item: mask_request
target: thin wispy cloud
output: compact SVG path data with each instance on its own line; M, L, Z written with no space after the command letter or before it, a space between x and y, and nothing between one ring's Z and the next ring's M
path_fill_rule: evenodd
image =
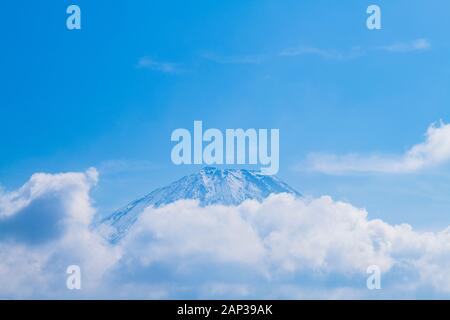
M315 47L309 46L298 46L300 47L290 48L286 49L280 52L280 56L287 57L291 57L305 55L313 55L318 56L325 59L338 60L344 60L356 58L361 56L365 54L364 50L359 47L354 47L347 52L340 51L335 49L323 49Z
M425 51L431 49L431 44L428 39L422 38L407 42L399 42L389 45L385 46L381 46L379 49L389 52L396 53L403 53L417 51Z
M309 170L330 174L367 173L390 173L392 174L417 172L424 169L440 165L450 161L450 124L441 123L430 125L426 133L424 142L415 145L403 154L395 155L386 155L382 154L370 155L354 154L356 153L342 155L328 154L309 154L307 162L307 166Z
M265 61L268 57L268 56L262 54L258 55L221 55L213 53L205 53L202 57L207 60L208 60L221 64L259 64Z
M158 61L150 57L141 57L138 62L137 67L141 69L147 69L157 71L164 73L168 73L170 74L183 72L182 71L181 65L175 63L162 61Z
M303 45L282 50L278 55L282 57L287 57L306 56L308 55L320 57L324 59L335 60L349 60L361 57L376 51L382 51L392 53L407 53L417 51L423 51L430 50L432 47L430 41L424 37L406 42L397 42L393 44L385 45L374 47L365 48L358 46L353 47L348 50L344 50L321 48L313 46L307 46Z

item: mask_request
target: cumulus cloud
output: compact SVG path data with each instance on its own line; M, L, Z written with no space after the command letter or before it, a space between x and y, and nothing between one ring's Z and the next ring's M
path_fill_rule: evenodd
M46 174L42 173L34 174L27 183L17 190L0 194L0 284L0 297L7 298L15 297L20 298L35 297L39 298L65 296L68 291L65 287L66 269L69 265L79 265L84 272L87 292L99 282L105 270L109 268L117 257L116 249L111 249L101 237L91 230L90 224L95 213L89 194L90 189L97 183L98 175L94 168L82 173Z
M425 141L415 145L402 155L372 155L350 154L341 155L327 154L309 154L307 166L309 170L330 174L361 173L407 173L416 172L428 168L437 166L450 161L450 125L441 122L438 124L431 124L428 129L425 135Z
M68 206L65 212L74 215L71 217L84 222L89 221L93 213L88 197L88 192L91 186L97 183L98 174L96 169L92 168L85 173L77 173L53 174L38 173L34 174L27 183L17 190L11 192L7 192L3 190L0 194L0 218L6 218L19 213L33 202L50 194L58 194L62 196L63 203ZM71 206L73 202L83 206L79 210L75 210Z
M114 246L107 243L90 224L95 211L88 193L98 180L96 170L92 169L84 173L36 174L22 187L16 191L3 193L0 226L6 232L5 223L20 216L41 216L46 210L55 210L45 222L34 227L47 230L56 224L61 232L49 234L45 241L32 241L21 234L16 224L8 236L0 238L0 298L70 298L74 297L109 298L332 298L351 298L372 297L365 287L367 266L376 265L380 267L383 277L383 298L395 292L400 298L427 287L439 293L450 293L450 282L446 273L450 266L450 228L437 232L417 232L409 224L391 225L376 219L370 219L367 212L348 203L336 201L327 196L308 199L299 199L287 194L272 195L262 202L248 201L236 207L216 206L200 207L196 201L184 200L159 208L147 208L123 240ZM78 264L82 271L82 291L74 292L65 289L67 265Z
M305 293L305 277L315 284L308 289L322 297L320 281L329 277L341 277L344 282L355 278L361 280L356 286L354 282L347 288L328 288L335 292L364 292L367 266L378 265L384 274L399 272L398 282L390 284L397 290L410 289L412 281L417 288L429 286L438 291L450 292L450 281L445 280L450 260L450 229L435 233L418 233L408 224L390 225L380 220L370 220L366 211L344 202L334 201L328 196L312 199L296 199L288 194L273 195L261 203L248 201L236 207L213 206L202 208L192 201L181 201L159 209L148 208L122 243L125 262L135 270L160 265L172 273L196 279L194 291L201 296L205 288L215 288L214 295L223 290L225 295L255 297L268 296L277 292L277 297L287 297L284 290L286 281L301 277L299 283L291 282L290 290ZM265 292L262 284L270 287L273 293ZM413 277L403 284L402 277ZM179 280L185 287L190 281Z
M163 261L178 258L194 256L204 256L213 258L218 262L236 262L246 264L255 264L259 263L263 253L263 248L259 242L259 238L250 225L231 209L223 206L215 206L201 209L195 201L181 201L160 209L148 208L139 222L126 239L126 251L131 252L135 251L135 255L145 264L150 264L154 261Z

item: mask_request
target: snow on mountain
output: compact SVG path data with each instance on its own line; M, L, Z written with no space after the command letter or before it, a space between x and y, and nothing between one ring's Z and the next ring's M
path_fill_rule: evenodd
M235 206L240 204L246 200L254 200L261 201L273 193L288 193L297 196L302 196L298 192L274 176L263 175L257 171L228 169L222 170L216 168L208 167L197 173L184 177L177 181L165 187L157 189L142 198L133 201L123 208L119 209L101 222L101 224L112 227L113 232L108 237L111 242L117 242L127 233L144 209L150 206L159 207L175 202L179 200L188 199L198 200L201 206L206 206L218 204L228 206Z

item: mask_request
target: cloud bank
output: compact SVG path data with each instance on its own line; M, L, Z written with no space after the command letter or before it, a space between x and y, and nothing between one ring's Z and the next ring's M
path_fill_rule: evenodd
M147 208L125 238L116 246L109 245L99 234L104 231L91 226L91 221L95 213L89 193L98 181L95 168L83 173L36 174L20 189L0 194L0 284L0 298L315 298L365 298L414 297L426 292L443 295L450 293L450 282L447 272L450 267L450 228L439 232L416 232L409 224L391 225L377 219L369 219L367 212L348 203L336 201L327 196L311 199L297 199L287 194L273 195L262 202L248 201L236 207L215 206L201 207L194 201L180 201L159 209ZM73 264L80 265L82 272L82 291L71 291L66 288L66 267ZM375 264L381 269L383 289L375 293L366 289L367 267ZM57 232L44 232L38 237L26 237L32 229ZM25 220L21 223L11 223L19 218Z
M330 174L365 173L390 173L392 174L417 172L424 169L438 166L447 162L450 160L450 125L442 122L438 124L431 124L428 128L426 133L424 142L417 144L412 147L402 155L372 155L350 154L343 155L325 154L309 154L307 162L307 166L309 170Z

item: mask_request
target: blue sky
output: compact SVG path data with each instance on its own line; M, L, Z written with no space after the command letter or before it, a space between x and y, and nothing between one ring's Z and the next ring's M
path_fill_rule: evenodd
M193 120L202 120L205 127L228 128L279 128L281 132L280 177L304 194L315 196L326 194L368 209L372 218L377 217L391 223L407 222L420 229L439 229L450 224L449 171L445 166L407 174L352 174L330 175L301 169L310 153L349 154L400 154L423 140L427 127L436 120L450 121L450 94L448 89L450 72L448 1L433 1L375 1L382 9L382 31L370 31L365 27L367 6L374 1L212 1L132 1L78 1L82 11L82 31L68 31L65 27L67 1L40 2L4 1L0 4L0 26L4 45L0 55L0 103L2 114L0 125L0 184L10 190L20 187L35 172L82 171L92 166L100 170L101 178L93 196L101 213L108 213L127 202L198 168L190 166L176 167L170 162L170 133L177 128L192 128ZM309 53L298 53L299 48L307 48Z

